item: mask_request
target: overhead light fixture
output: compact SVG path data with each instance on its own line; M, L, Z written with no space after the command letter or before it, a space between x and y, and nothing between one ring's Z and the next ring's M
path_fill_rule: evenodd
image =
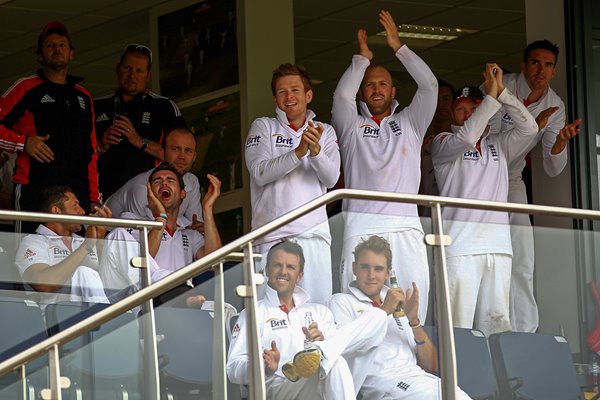
M453 28L429 26L417 25L403 24L398 26L398 36L403 38L418 39L441 41L450 41L456 39L461 36L465 36L477 32L476 30L472 30L459 28ZM380 36L386 36L386 32L383 31L376 34Z

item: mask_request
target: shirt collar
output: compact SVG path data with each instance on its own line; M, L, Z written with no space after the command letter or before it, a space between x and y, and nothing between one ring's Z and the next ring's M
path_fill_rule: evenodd
M373 116L368 108L367 104L363 101L360 101L359 104L360 114L368 118L372 118ZM394 114L399 104L396 99L393 99L392 103L391 104L391 112L390 116Z
M290 127L290 123L284 111L277 107L276 106L275 112L276 110L276 117L279 122L283 125L287 127ZM309 121L313 121L316 116L316 115L312 110L308 109L307 111L307 115L306 120L303 126L299 127L295 127L294 126L296 132L300 132L301 131L307 126ZM291 128L290 128L290 129L295 130Z
M300 286L296 285L292 296L294 301L295 308L297 308L304 304L308 302L310 298L309 294L302 288ZM271 305L278 307L280 306L279 298L277 292L266 283L265 282L265 287L266 287L264 300Z

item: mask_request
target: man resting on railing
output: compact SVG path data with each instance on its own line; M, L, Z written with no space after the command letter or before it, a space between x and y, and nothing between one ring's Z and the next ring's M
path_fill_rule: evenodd
M390 278L392 267L392 254L389 242L378 236L372 236L355 246L352 268L356 279L349 284L348 293L335 294L331 299L330 307L338 327L346 326L373 308L385 310L387 316L385 325L374 335L373 340L377 339L379 335L385 335L384 342L368 353L344 353L352 372L355 386L364 399L374 400L383 399L416 399L431 400L441 398L440 378L432 374L437 373L437 351L422 326L418 316L419 304L419 292L415 283L404 292L400 287L387 288L384 283ZM460 388L457 392L457 399L470 399Z
M210 185L202 201L205 229L204 235L199 234L196 230L184 227L188 224L178 224L179 208L186 194L181 174L170 163L162 162L150 175L147 187L149 216L163 223L163 229L149 231L148 238L149 265L151 269L152 281L156 281L221 247L221 242L213 214L213 206L220 194L220 181L215 176L209 175ZM139 256L138 230L120 228L111 232L107 237L110 241L106 244L100 270L100 275L107 290L118 290L133 286L139 287L140 270L129 266L129 259ZM142 217L129 213L123 213L122 218L139 219Z
M83 229L81 225L71 223L49 222L38 226L36 233L24 237L17 251L15 262L24 282L39 294L35 296L37 301L43 304L49 304L61 301L78 301L108 303L98 271L101 243L96 239L103 239L106 233L106 226L88 226L85 231L85 238L75 234ZM50 186L41 191L40 211L55 214L76 215L83 216L85 213L73 191L67 186ZM113 215L107 206L95 207L97 216L107 218Z
M305 261L302 247L295 242L285 241L272 246L267 255L266 272L268 279L265 296L258 304L256 312L260 344L264 350L262 354L254 355L263 359L268 399L356 399L355 388L348 365L342 355L346 352L366 352L382 341L384 335L376 333L384 330L387 315L380 309L373 308L342 329L336 329L332 314L328 308L320 304L310 303L308 293L296 284L303 278ZM233 330L227 365L228 377L233 383L250 384L248 374L251 362L248 352L248 316L243 310Z

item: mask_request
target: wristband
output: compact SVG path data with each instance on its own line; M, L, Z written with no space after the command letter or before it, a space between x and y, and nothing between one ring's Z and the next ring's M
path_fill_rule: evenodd
M155 218L162 218L166 220L168 220L168 215L165 213L160 213L158 217Z
M420 320L417 320L417 323L413 324L409 321L409 326L414 329L415 328L417 328L421 326Z

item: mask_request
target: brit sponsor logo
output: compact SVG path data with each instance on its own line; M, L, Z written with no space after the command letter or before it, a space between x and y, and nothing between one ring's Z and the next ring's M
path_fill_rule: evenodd
M499 156L498 151L493 144L489 144L488 146L493 160L495 161L499 161Z
M366 124L359 127L359 130L362 130L362 137L365 138L378 138L379 136L379 131L380 131L379 127L375 127L369 124Z
M396 121L392 120L391 119L388 123L389 126L391 130L394 134L396 136L398 136L402 134L402 131L400 127Z
M249 136L247 139L246 144L246 148L258 146L260 143L260 136L256 135L257 136Z
M287 147L291 148L293 145L293 139L279 133L276 133L271 136L276 139L275 140L275 147Z
M63 256L66 257L70 255L70 251L68 249L64 249L57 246L52 246L50 249L55 257L59 257Z
M142 124L150 124L150 120L151 114L150 112L144 112L142 116Z
M479 161L479 154L477 150L467 150L463 155L463 160Z
M511 126L515 124L514 123L511 117L508 113L506 113L502 116L502 120L501 118L503 124L506 124Z
M84 100L83 97L79 96L77 96L77 98L80 108L85 110L86 109L86 105Z
M266 322L271 328L273 330L287 329L288 327L288 321L285 319L269 318Z

